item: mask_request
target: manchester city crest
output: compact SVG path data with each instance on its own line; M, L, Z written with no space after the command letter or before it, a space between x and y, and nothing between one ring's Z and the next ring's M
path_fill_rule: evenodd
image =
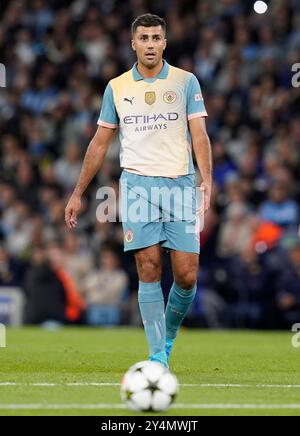
M148 105L152 105L154 104L156 100L156 96L155 92L146 92L145 95L145 101Z
M168 91L164 94L163 98L165 103L171 104L175 102L177 98L177 94L173 91Z

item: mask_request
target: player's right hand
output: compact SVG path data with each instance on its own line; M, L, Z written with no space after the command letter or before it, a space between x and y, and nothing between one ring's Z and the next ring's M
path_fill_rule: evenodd
M65 221L69 229L73 229L76 228L78 215L81 208L81 197L77 196L73 194L70 199L65 210Z

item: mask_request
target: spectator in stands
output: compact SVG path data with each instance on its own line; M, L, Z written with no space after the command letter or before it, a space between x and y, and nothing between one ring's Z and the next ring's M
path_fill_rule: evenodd
M40 324L49 321L54 321L62 323L66 322L65 310L66 302L66 297L63 285L54 272L49 263L46 250L41 247L35 247L32 254L32 261L25 280L25 291L27 298L25 317L25 323L30 324Z
M220 142L216 141L213 145L214 165L213 175L215 183L221 188L223 189L225 185L226 181L230 175L237 173L237 169L228 156L226 156L226 151L224 145Z
M18 259L10 257L4 247L0 244L0 287L21 287L23 283L25 267L25 264L19 261Z
M253 232L251 221L251 216L245 203L235 202L237 203L232 203L228 206L224 223L222 223L220 231L219 240L218 253L220 257L226 258L239 255L249 246Z
M289 193L288 188L278 181L274 181L271 188L270 192L269 199L262 204L260 211L260 215L263 220L273 222L273 223L286 229L296 229L298 225L299 221L299 207L297 203L290 197Z
M82 163L82 159L80 147L75 143L71 143L66 146L63 157L57 161L54 167L54 170L56 177L57 182L63 187L65 191L72 189L75 185L80 173Z
M83 241L78 235L70 232L65 235L64 242L64 265L66 269L75 281L78 288L81 293L83 289L83 282L92 269L93 265L93 254L91 250L87 247L87 240Z
M232 292L235 296L229 307L230 320L232 326L243 328L261 328L263 320L264 312L266 305L266 300L268 289L268 276L267 272L263 267L261 260L253 247L250 246L242 252L240 257L238 256L232 258L229 264L229 277Z
M110 306L112 309L112 314L115 314L115 322L118 323L120 315L118 313L121 306L122 299L125 297L128 286L128 277L125 271L120 268L120 263L117 254L107 247L101 251L99 267L89 274L84 282L85 296L88 307L87 312L87 319L90 324L96 324L101 323L102 312L103 306Z
M287 251L289 262L287 268L284 269L279 282L277 298L277 306L279 311L280 321L279 327L289 328L290 329L293 324L299 322L300 300L300 238L296 235L288 235L282 240L282 245Z
M81 296L79 291L73 278L66 269L64 262L64 252L60 246L60 245L54 242L49 247L47 252L50 265L52 270L57 278L60 282L63 287L65 295L65 317L67 322L72 323L79 323L83 321L83 319L85 308L85 302Z

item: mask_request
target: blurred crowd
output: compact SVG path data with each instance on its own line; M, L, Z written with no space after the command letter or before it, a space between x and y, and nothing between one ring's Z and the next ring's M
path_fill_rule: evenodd
M48 320L95 325L124 323L136 325L140 323L136 302L137 280L132 252L124 254L121 223L99 223L96 218L96 191L99 186L110 186L118 193L119 163L119 143L117 138L110 148L105 163L86 193L77 231L72 233L67 230L64 221L64 208L78 177L85 151L96 129L104 89L109 80L132 67L135 58L130 46L130 24L135 17L146 12L158 13L166 18L168 26L168 46L165 56L169 63L194 73L201 83L208 115L207 127L212 143L214 162L214 186L212 204L201 239L202 249L197 296L186 324L192 326L254 328L289 328L292 322L300 322L300 242L299 237L300 173L300 88L292 87L292 65L300 61L300 0L276 0L269 2L268 12L262 16L253 12L253 1L212 0L0 0L0 61L6 66L7 86L0 89L0 287L20 287L26 298L25 323L41 323ZM168 254L164 253L163 289L166 295L173 281Z

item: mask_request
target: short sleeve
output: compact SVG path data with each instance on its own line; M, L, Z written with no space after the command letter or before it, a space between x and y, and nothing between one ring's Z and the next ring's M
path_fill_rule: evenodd
M100 115L98 121L98 125L105 127L114 129L118 127L119 123L119 121L113 98L113 92L110 84L108 84L105 90L103 97L102 105Z
M205 108L204 102L199 82L195 76L196 75L192 75L188 82L187 89L187 116L189 120L200 117L207 117L207 112Z

